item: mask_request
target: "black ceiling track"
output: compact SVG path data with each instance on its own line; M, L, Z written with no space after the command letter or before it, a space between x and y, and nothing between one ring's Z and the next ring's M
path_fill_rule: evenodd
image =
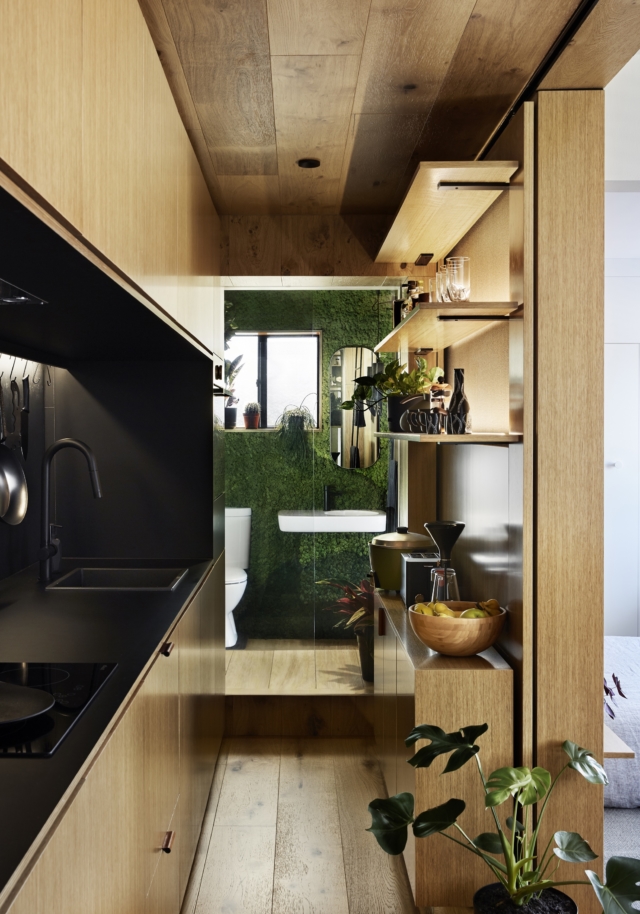
M600 0L582 0L549 50L521 91L491 138L479 155L478 159L484 159L511 120L523 103L530 100L561 55L567 46L574 38L599 1Z

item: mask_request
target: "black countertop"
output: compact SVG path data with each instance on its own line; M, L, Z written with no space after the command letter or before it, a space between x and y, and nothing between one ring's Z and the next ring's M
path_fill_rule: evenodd
M0 582L0 662L118 662L117 668L51 758L0 758L0 893L6 884L111 721L163 637L211 566L211 561L101 561L83 559L65 561L65 571L78 566L95 567L189 567L188 573L173 592L92 592L46 591L37 581L37 565Z

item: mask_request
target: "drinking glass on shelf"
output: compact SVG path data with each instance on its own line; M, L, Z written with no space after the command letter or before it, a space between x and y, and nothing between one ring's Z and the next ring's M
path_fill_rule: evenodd
M435 279L436 281L436 301L441 302L447 302L451 299L449 299L447 283L447 275L446 270L437 272Z
M456 573L453 568L436 566L431 571L432 593L431 598L432 602L459 601L460 599Z
M447 270L447 284L449 296L452 301L468 301L470 294L470 257L451 257L446 260Z

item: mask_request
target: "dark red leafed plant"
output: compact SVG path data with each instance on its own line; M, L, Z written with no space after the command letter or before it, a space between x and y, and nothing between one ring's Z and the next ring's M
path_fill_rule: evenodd
M607 683L606 676L604 679L604 710L611 719L615 719L615 714L612 705L616 703L616 693L621 697L626 699L626 695L623 693L619 679L615 673L611 675L615 686L615 690Z
M374 613L374 589L368 580L364 579L358 584L326 580L315 582L319 585L327 585L342 591L343 595L333 604L324 609L338 613L341 617L334 627L352 628L357 633L362 633L373 625Z

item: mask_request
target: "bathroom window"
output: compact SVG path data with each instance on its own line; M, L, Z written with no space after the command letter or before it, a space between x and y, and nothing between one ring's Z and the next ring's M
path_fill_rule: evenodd
M320 345L320 333L260 333L256 334L236 334L230 341L225 357L232 361L242 354L244 364L235 381L235 393L239 414L243 411L246 403L252 401L260 402L261 409L260 428L273 428L278 418L287 407L304 405L309 409L318 428Z

